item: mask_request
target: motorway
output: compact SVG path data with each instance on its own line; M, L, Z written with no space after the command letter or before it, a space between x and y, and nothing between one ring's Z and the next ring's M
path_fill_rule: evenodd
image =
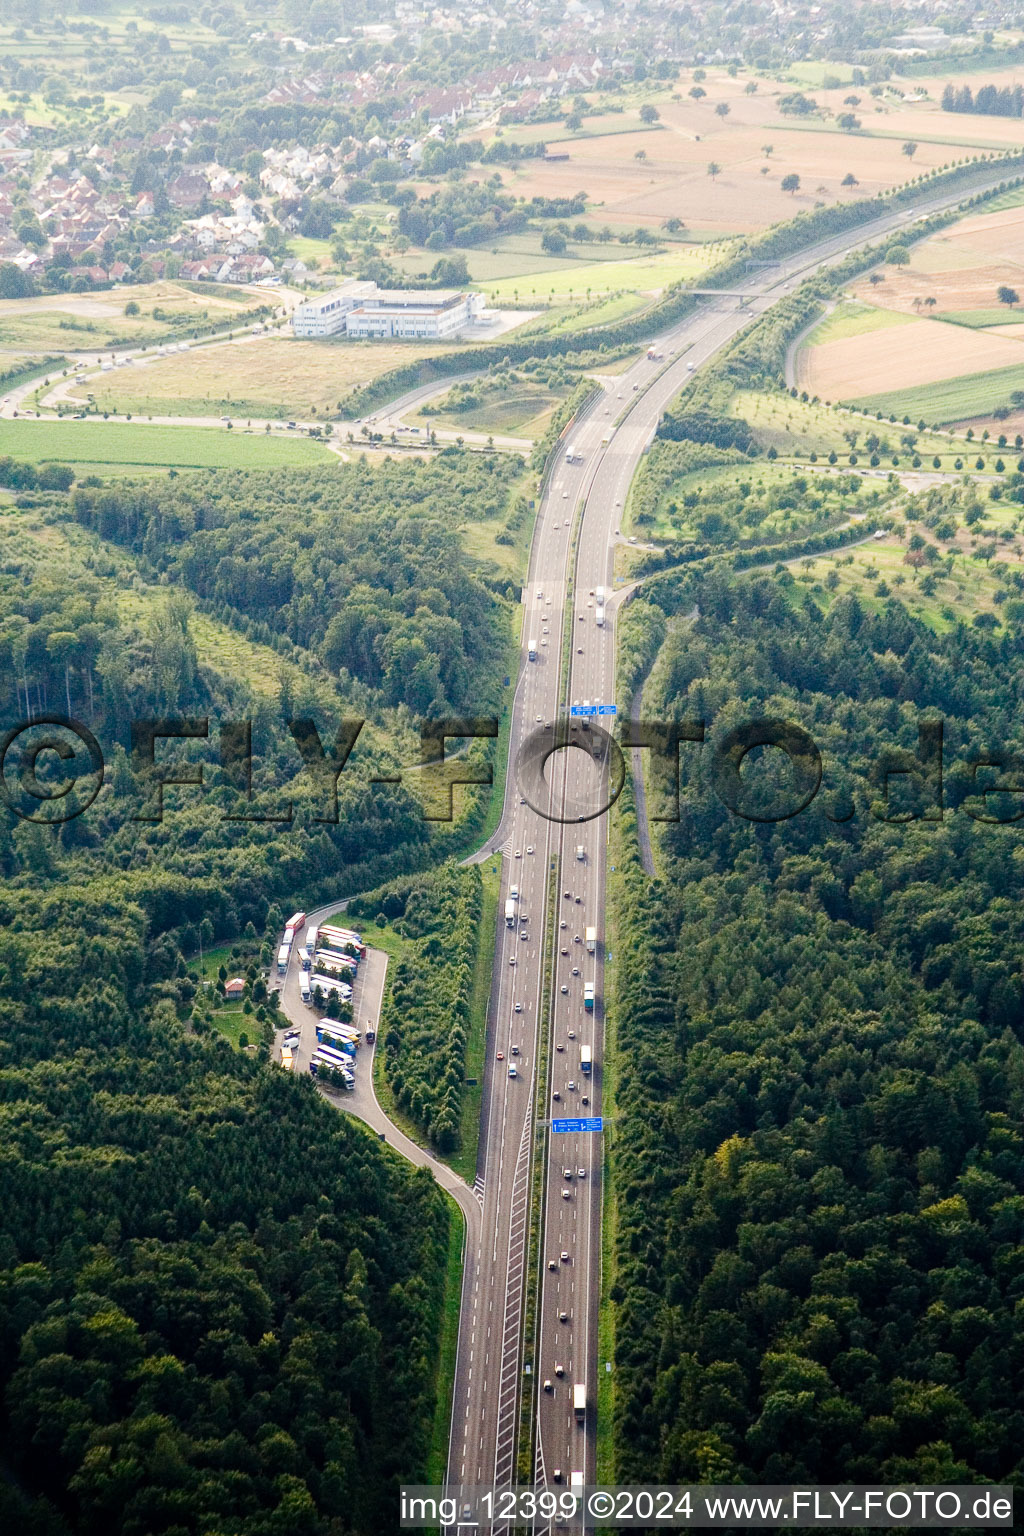
M799 253L750 281L747 299L710 298L658 340L659 359L643 359L605 387L567 434L543 490L523 598L523 651L511 725L510 777L501 827L488 844L504 852L489 1026L481 1150L483 1208L479 1251L464 1296L454 1391L448 1481L450 1487L518 1483L519 1426L524 1384L537 1383L532 1438L534 1483L567 1485L574 1470L588 1483L596 1481L596 1402L602 1163L600 1136L551 1132L552 1114L601 1114L607 813L597 814L609 763L594 761L594 731L569 731L567 749L551 755L540 791L523 770L522 752L535 732L553 748L556 728L567 733L566 706L573 701L614 702L615 602L598 628L594 595L600 585L611 591L613 552L627 489L665 408L695 370L807 274L968 195L931 197ZM545 1160L541 1253L528 1254L533 1156L539 1147ZM535 1337L523 1337L528 1258L541 1277ZM588 1405L583 1425L573 1415L573 1387L584 1383ZM501 914L511 887L519 889L515 925L506 928ZM588 1082L581 1072L580 1047L591 1045L595 1071ZM582 939L588 925L598 929L597 954L591 958ZM595 1012L584 1011L585 981L595 982ZM577 451L574 464L564 458L568 441ZM536 640L536 661L528 660L529 641ZM991 174L974 191L1003 179Z

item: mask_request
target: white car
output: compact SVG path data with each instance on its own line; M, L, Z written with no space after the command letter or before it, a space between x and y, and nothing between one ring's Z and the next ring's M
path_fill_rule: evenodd
M515 859L519 859L523 856L521 850L516 849L514 855Z
M522 1012L522 1002L516 1002L514 1006L514 1010L517 1014Z
M517 1078L518 1074L517 1069L515 1065L510 1065L508 1071L508 1076L511 1080Z
M562 499L568 499L569 494L567 490L563 490L562 495Z
M533 855L534 851L534 847L532 845L528 845L526 851L528 855Z

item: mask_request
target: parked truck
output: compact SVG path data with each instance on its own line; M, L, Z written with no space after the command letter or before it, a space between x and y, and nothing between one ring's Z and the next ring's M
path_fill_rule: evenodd
M351 945L362 959L366 956L366 947L358 933L353 930L333 925L319 925L319 937L323 944L343 950L346 946Z
M299 977L299 981L300 997L302 1002L308 1004L311 1000L311 994L310 977L307 970L300 970Z
M318 936L318 927L314 924L310 924L306 930L304 947L311 952L315 949Z
M285 934L294 936L299 927L305 923L306 917L305 912L296 912L288 921L285 926Z
M290 943L283 943L279 948L277 955L277 969L279 976L285 975L287 971L290 955Z
M592 1071L592 1050L590 1045L582 1044L580 1050L580 1057L581 1073L590 1075Z
M596 951L597 939L597 932L596 927L590 926L585 927L585 940L587 952L593 955Z
M361 1038L361 1031L354 1025L346 1024L324 1017L318 1021L317 1030L323 1029L328 1032L352 1040L357 1046Z
M593 1012L595 1003L595 985L593 981L584 983L584 1007L587 1012Z
M586 1418L587 1400L586 1387L585 1383L575 1383L573 1391L573 1402L575 1419L579 1423L584 1423Z
M309 971L311 967L312 957L312 951L304 946L300 946L298 953L300 968L303 971Z
M505 920L507 928L514 928L516 921L516 904L515 899L510 896L506 899L505 906Z

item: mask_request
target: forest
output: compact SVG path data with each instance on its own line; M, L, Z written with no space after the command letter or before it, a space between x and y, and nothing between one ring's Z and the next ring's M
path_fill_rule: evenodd
M469 515L505 514L510 482L485 458L452 454L425 465L341 466L331 474L207 475L17 491L0 518L0 648L8 683L7 722L65 710L93 730L107 754L106 781L90 809L54 828L4 814L0 822L4 951L0 969L0 1189L6 1213L0 1243L0 1528L32 1536L199 1536L371 1536L394 1528L397 1480L427 1466L452 1218L436 1187L268 1059L275 994L257 996L248 1051L228 1043L201 994L197 955L218 943L264 952L292 906L335 890L340 897L435 863L465 826L431 828L405 784L369 782L416 758L417 730L410 704L466 712L488 701L504 636L506 595L462 555L459 531ZM206 776L204 789L167 790L163 821L139 821L140 788L127 750L130 721L145 716L210 717L210 738L182 745ZM328 743L342 716L366 719L351 764L337 781L337 822L303 763L287 721L311 716ZM241 791L218 757L218 722L251 719L253 800L272 820L235 821ZM372 630L364 651L344 637L343 624ZM458 1097L454 1056L440 1085Z
M404 704L420 715L441 715L479 704L492 688L497 656L496 595L462 558L458 527L465 519L486 520L503 512L509 495L508 464L498 456L475 455L452 449L428 461L386 461L372 467L361 461L318 472L179 477L172 485L78 486L70 508L76 522L134 553L144 574L184 587L226 620L236 613L257 624L259 638L282 638L315 652L334 675L368 685L388 707Z
M410 947L390 968L380 1028L387 1078L399 1108L409 1115L443 1154L459 1147L471 986L482 903L480 868L462 868L450 863L438 870L392 881L384 888L356 897L349 905L350 914L385 921L400 938L410 941Z
M616 1278L616 1477L674 1482L1004 1481L1021 1479L1024 1247L1022 876L1018 794L980 794L998 779L969 763L1019 753L1024 651L1016 634L959 623L937 634L892 598L869 609L852 596L809 589L783 570L747 578L710 570L648 585L625 656L633 680L656 655L643 703L653 718L705 720L708 744L682 749L680 819L663 824L653 881L629 848L616 900L622 958L614 1009L620 1115L613 1152L618 1191ZM823 758L823 785L806 811L783 820L792 801L792 774L778 750L754 750L739 778L742 815L732 814L714 791L710 766L715 745L743 721L789 719L811 734ZM919 724L943 721L944 783L918 759Z

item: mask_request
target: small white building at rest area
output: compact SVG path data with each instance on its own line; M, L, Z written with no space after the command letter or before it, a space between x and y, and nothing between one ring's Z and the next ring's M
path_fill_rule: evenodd
M302 303L293 314L293 327L296 337L316 338L343 333L355 338L386 339L444 339L456 336L477 321L484 307L484 295L441 289L415 290L381 290L373 283L353 280L332 291Z

